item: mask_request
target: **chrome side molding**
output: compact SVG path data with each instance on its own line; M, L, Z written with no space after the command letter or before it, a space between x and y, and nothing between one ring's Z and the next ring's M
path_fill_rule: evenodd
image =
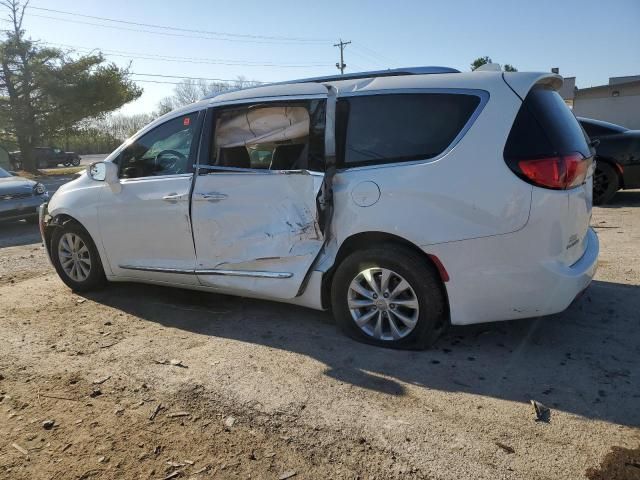
M149 267L145 266L125 265L119 265L119 268L130 270L141 271L155 272L162 273L185 274L192 275L196 272L192 269L183 269L163 267Z
M211 269L203 269L199 270L195 270L195 273L201 275L212 275L235 276L247 277L270 278L274 278L283 279L292 277L294 273L286 272L253 271L235 270Z
M248 277L267 278L284 279L293 277L293 273L289 272L250 271L242 270L210 269L185 269L162 267L153 267L129 265L119 265L119 268L130 270L163 273L194 275L210 275L233 276Z

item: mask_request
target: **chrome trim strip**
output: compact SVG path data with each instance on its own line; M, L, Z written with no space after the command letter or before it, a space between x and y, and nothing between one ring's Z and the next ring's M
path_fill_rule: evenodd
M232 276L248 277L269 278L274 278L281 279L293 277L293 273L289 272L248 271L242 270L208 269L184 269L164 267L152 267L128 265L119 265L119 268L130 270L163 273L195 275L209 275Z
M200 275L210 275L233 276L248 277L271 278L284 279L293 277L293 273L289 272L279 272L257 271L229 270L217 269L202 269L195 272Z
M326 99L326 94L295 94L291 95L261 96L247 97L231 100L220 101L216 102L217 97L213 97L203 100L210 100L209 105L210 108L217 108L229 106L240 106L244 104L259 103L270 102L303 100ZM259 88L267 85L262 85L256 88ZM232 93L230 92L222 92L225 93Z
M216 171L230 173L258 174L263 175L284 175L307 174L314 176L323 176L324 172L320 172L303 169L289 170L280 170L258 169L235 167L208 165L194 165L194 168L201 170Z
M148 267L144 266L124 265L119 265L118 267L123 269L139 271L143 271L163 273L184 274L192 275L196 272L192 269L184 269L164 267Z
M160 180L173 179L186 178L190 178L195 174L191 172L186 173L166 175L150 176L127 178L119 178L120 183L123 184L133 183L146 182Z

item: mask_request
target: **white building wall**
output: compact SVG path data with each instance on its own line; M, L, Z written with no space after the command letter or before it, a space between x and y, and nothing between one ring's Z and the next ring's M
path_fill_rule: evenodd
M590 118L611 122L632 129L640 130L640 95L612 97L588 98L582 98L578 95L574 100L573 111L575 115Z

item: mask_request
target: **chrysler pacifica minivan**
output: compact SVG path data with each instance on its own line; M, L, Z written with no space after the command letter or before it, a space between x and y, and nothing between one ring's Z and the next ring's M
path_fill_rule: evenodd
M281 301L317 309L330 309L341 329L358 340L384 346L419 349L432 344L448 326L542 316L562 311L592 282L598 255L598 240L591 227L593 152L580 126L557 92L563 78L546 73L459 72L451 68L421 67L292 81L219 94L162 116L140 131L103 161L91 165L83 175L60 188L41 210L41 230L50 259L63 281L76 292L90 290L110 281L132 281Z

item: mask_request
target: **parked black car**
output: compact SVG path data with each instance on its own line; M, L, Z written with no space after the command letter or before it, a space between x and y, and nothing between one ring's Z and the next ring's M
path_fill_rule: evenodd
M67 152L55 147L36 147L34 150L35 159L37 168L52 168L61 165L67 166L67 167L80 165L80 156L74 152ZM21 151L11 152L11 161L15 170L19 170L22 168Z
M594 177L593 198L593 203L599 205L607 203L619 189L627 189L640 188L640 130L631 130L615 124L598 120L578 117L579 122L590 138L599 140L596 150L596 169Z

